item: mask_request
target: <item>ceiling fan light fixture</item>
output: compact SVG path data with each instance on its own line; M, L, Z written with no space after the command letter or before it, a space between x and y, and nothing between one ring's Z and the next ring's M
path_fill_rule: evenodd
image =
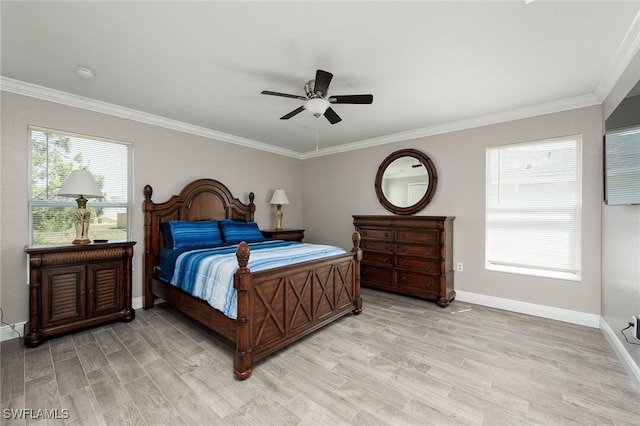
M312 114L317 117L323 115L330 105L329 101L325 99L321 98L313 98L306 101L303 107Z

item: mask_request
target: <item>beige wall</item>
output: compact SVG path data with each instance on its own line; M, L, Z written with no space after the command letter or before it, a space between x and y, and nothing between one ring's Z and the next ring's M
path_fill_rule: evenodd
M249 191L256 194L256 220L262 228L273 228L275 220L272 207L268 204L275 188L283 187L291 203L285 207L285 224L289 227L302 226L302 185L299 178L302 172L302 160L295 159L111 116L9 93L1 92L1 146L0 195L1 199L0 230L0 305L4 311L4 322L15 323L27 320L27 257L23 250L28 240L28 146L27 126L31 125L130 142L134 142L134 184L133 239L139 243L135 246L133 298L142 296L141 280L143 242L142 189L146 183L154 188L153 199L159 202L176 193L187 183L198 178L207 177L219 180L228 186L233 195L248 203Z
M455 272L455 285L457 290L585 313L599 315L601 306L600 232L602 181L602 111L600 105L575 110L423 138L306 160L304 164L303 219L310 240L350 247L350 238L353 228L351 216L355 214L389 214L378 202L374 189L374 181L378 165L393 151L405 148L416 148L427 154L433 161L438 173L438 188L432 201L419 215L448 215L456 217L454 224L454 262L464 262L464 272ZM543 139L572 134L583 134L583 212L582 235L582 282L576 282L532 277L484 270L485 151L488 146Z

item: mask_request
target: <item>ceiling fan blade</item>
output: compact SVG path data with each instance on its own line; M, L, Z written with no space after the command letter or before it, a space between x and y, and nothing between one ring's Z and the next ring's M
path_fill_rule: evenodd
M325 111L324 115L331 124L335 124L343 120L337 115L337 113L330 107Z
M302 106L281 117L280 119L284 120L289 119L303 111L304 111L304 106Z
M267 92L266 90L261 92L261 94L276 96L291 98L302 100L306 100L308 99L304 96L287 94L278 92L268 91Z
M330 103L341 104L371 104L373 101L373 95L369 94L364 94L360 95L348 95L330 96L328 100Z
M314 88L315 93L320 92L322 97L326 96L330 82L331 82L333 75L332 73L318 69L316 73Z

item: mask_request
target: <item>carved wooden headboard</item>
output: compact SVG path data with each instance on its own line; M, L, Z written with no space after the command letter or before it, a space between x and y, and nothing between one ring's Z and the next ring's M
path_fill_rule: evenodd
M144 212L145 272L144 280L151 279L153 275L153 267L158 264L159 256L163 243L162 233L160 227L160 223L167 223L173 220L198 221L199 220L228 219L250 221L254 220L255 205L253 191L249 195L249 204L244 204L238 199L233 197L228 188L220 182L212 179L199 179L186 185L178 195L171 196L167 202L157 203L152 201L153 188L149 185L144 186L144 193L145 199L143 207Z

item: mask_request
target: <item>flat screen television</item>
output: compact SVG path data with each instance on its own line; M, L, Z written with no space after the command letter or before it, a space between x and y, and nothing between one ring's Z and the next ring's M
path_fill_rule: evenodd
M609 206L640 204L640 127L636 127L609 131L605 134L604 145L604 201Z

